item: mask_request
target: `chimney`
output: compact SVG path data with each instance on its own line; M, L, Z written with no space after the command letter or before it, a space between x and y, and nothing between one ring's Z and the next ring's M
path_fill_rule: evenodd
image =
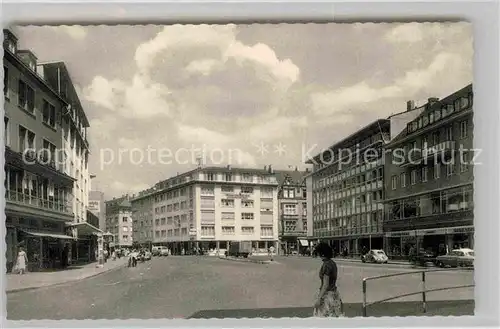
M268 166L269 173L274 173L274 171L271 165Z
M429 100L428 101L429 105L433 105L433 104L438 102L439 100L439 98L435 97L431 97L427 99Z
M407 111L410 111L414 109L415 108L415 104L414 100L411 100L407 101Z
M227 165L227 169L230 170L231 170L231 165Z
M298 167L296 165L295 170L296 171L298 171Z
M267 166L268 165L264 166L264 171L267 171Z

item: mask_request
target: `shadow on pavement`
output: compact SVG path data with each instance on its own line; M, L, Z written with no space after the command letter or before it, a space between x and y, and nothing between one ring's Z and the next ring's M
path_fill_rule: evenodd
M427 313L422 313L422 302L390 302L368 306L367 309L367 316L378 317L387 316L391 317L398 316L467 316L474 315L474 300L446 300L444 301L431 301L427 302ZM226 318L281 318L288 317L307 318L312 316L313 312L313 307L292 307L288 308L247 309L221 310L205 310L199 311L187 318L195 319ZM362 303L349 303L344 305L344 312L347 317L355 317L362 316Z

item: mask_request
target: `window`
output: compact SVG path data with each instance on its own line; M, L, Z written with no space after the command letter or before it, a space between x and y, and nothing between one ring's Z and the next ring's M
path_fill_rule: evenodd
M303 216L307 216L307 203L303 203L302 206L302 214Z
M439 138L439 132L435 132L435 134L434 132L432 136L433 138L433 145L438 145L440 141Z
M465 172L468 171L469 163L469 154L466 152L464 152L461 157L460 166L460 170L461 172Z
M265 226L261 226L261 236L264 237L272 237L273 235L273 227Z
M454 171L454 163L450 163L446 165L446 168L447 176L449 176L453 175Z
M215 236L215 226L201 226L201 235L203 236L207 236L211 237Z
M51 127L55 127L56 113L55 107L44 99L43 102L43 122Z
M261 188L261 197L272 198L273 196L273 189L271 188Z
M244 220L254 220L254 213L241 213L241 219Z
M296 215L297 213L296 209L296 205L294 204L285 204L284 207L284 214L287 215Z
M173 235L173 230L172 229L168 229L167 231L167 235L168 237L172 237Z
M241 193L244 194L252 194L253 192L253 187L242 187L241 189Z
M401 183L401 187L405 187L406 185L406 173L401 173L400 177Z
M225 181L229 182L232 181L232 174L225 174Z
M167 236L166 230L161 230L161 237L163 238Z
M234 187L232 186L222 186L221 189L222 192L227 193L232 193L234 191Z
M434 179L438 179L440 178L440 174L441 168L440 163L436 163L434 166Z
M5 65L4 67L4 88L3 86L4 96L7 100L9 96L9 71L7 67Z
M397 188L397 176L395 175L394 174L391 178L391 183L393 191L394 190Z
M19 79L18 102L19 106L25 110L33 114L34 114L35 96L34 90L23 81Z
M123 217L122 220L123 224L124 223L128 222L128 217Z
M165 225L166 223L166 218L161 218L161 225Z
M156 230L158 231L155 231L155 238L159 238L160 236L160 231Z
M422 175L422 182L426 182L427 181L427 177L428 169L427 167L423 167L422 170L421 177Z
M222 234L227 235L234 235L235 233L235 227L233 226L222 226Z
M222 207L233 208L234 206L234 200L232 199L222 199L221 201L221 205Z
M55 159L56 155L56 146L48 141L47 140L43 140L43 156L47 158L45 159L44 159L48 164L49 160L51 163L57 159Z
M29 149L35 150L35 134L32 132L21 126L19 128L19 149L22 151Z
M4 116L4 141L6 146L10 146L10 133L9 118Z
M214 188L210 187L202 187L201 190L201 195L214 195Z
M247 182L252 182L252 175L250 174L242 174L242 181Z
M452 141L453 139L453 127L451 126L446 128L446 135L447 141Z
M123 235L122 237L123 241L128 241L128 235Z
M233 220L235 219L235 215L234 212L222 212L221 215L221 219L224 220Z
M242 234L248 235L250 234L254 234L254 227L242 227L241 230Z
M123 232L128 232L128 227L123 227Z
M247 201L242 201L241 203L243 208L253 208L254 206L254 201L252 200L245 200Z
M415 185L417 181L417 172L416 170L412 170L411 173L411 185Z
M208 181L212 181L216 180L214 178L214 174L212 173L207 173L206 176Z
M462 139L467 138L467 121L464 121L460 122L460 138Z

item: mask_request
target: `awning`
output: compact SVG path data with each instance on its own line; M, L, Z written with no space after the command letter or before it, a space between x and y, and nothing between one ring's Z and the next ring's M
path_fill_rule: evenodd
M309 245L307 240L300 239L299 242L301 246L307 247Z
M86 222L80 222L82 223L78 223L69 225L69 227L77 229L77 235L80 236L99 235L103 233L103 231L96 227Z
M23 232L32 236L43 237L48 237L58 239L74 240L75 239L71 236L66 235L62 234L58 234L49 232L37 232L23 231Z

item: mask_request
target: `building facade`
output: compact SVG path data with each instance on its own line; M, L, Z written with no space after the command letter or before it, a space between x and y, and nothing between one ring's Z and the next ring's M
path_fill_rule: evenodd
M138 194L133 196L131 200L132 209L133 231L133 241L136 241L142 245L151 245L154 241L154 217L153 215L154 203L155 197L151 194L156 190L150 189L141 192Z
M153 219L152 226L154 234L152 242L156 245L167 245L174 254L188 253L197 250L218 250L228 248L230 241L252 241L256 252L264 252L271 246L277 248L278 234L278 223L277 180L272 170L247 169L226 167L201 167L158 183L148 192L140 194L132 201L134 205L143 200L144 204L153 203L152 207ZM144 230L144 235L151 230L148 225ZM148 210L144 209L137 213L146 214ZM140 231L140 219L136 225Z
M29 270L58 267L61 263L63 249L74 237L67 234L67 225L73 222L73 188L75 179L64 170L64 164L57 160L57 151L63 147L63 120L67 103L66 99L52 87L37 71L37 57L28 50L17 50L17 37L10 30L4 30L4 118L6 217L7 271L11 270L20 245L24 247L27 253Z
M100 191L91 190L89 194L89 198L88 211L92 212L95 216L99 217L98 226L102 231L106 232L106 221L105 200L104 193Z
M123 196L105 202L106 220L106 232L112 233L113 237L109 247L122 248L131 248L133 241L132 206L130 202L130 198L127 194Z
M307 238L307 195L305 175L309 172L296 170L288 171L276 170L275 172L278 183L279 234L279 238L281 245L281 249L283 253L305 253L309 245Z
M386 243L386 252L393 257L408 257L411 250L427 250L435 254L443 254L455 247L474 247L473 209L473 167L471 163L473 156L473 97L472 84L443 99L430 98L417 118L408 123L406 128L387 145L385 173L385 210L384 227Z
M368 249L383 248L383 227L384 169L383 158L384 144L390 137L390 120L382 119L374 122L349 136L307 162L315 167L308 180L308 194L311 194L312 212L308 218L312 223L312 240L329 242L336 252L350 255L358 255L363 248Z

